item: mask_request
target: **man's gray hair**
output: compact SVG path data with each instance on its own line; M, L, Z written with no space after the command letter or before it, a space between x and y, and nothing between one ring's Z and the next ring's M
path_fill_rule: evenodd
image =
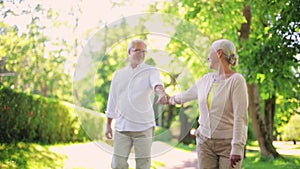
M142 43L147 47L146 43L142 40L138 39L134 40L133 40L129 43L127 51L129 52L130 49L134 47L136 43Z

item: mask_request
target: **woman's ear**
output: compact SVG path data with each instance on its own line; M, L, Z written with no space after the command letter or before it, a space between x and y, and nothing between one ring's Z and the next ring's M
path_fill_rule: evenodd
M220 50L217 50L217 54L218 58L222 58L221 57L223 53L222 49L218 49Z

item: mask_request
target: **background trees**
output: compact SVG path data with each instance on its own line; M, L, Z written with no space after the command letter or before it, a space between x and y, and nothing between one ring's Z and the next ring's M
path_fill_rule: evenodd
M21 6L22 1L18 4L13 5L9 2L1 2L1 14L4 21L7 17L12 16L16 18L25 16L22 21L24 25L21 25L26 28L23 28L19 25L8 25L1 21L1 36L0 34L1 48L0 58L2 61L5 57L5 64L3 60L3 66L6 71L13 72L15 76L5 76L1 77L1 82L4 86L8 86L21 91L38 94L48 97L58 98L62 100L71 100L71 77L65 68L72 55L72 46L68 44L64 39L51 39L54 38L46 34L46 23L49 22L54 25L59 23L58 21L54 21L58 14L50 8L46 8L40 4L30 4ZM27 7L20 10L20 7Z
M239 48L240 64L236 69L246 77L248 83L250 100L250 113L255 135L260 144L262 155L274 157L279 155L271 144L273 139L280 139L287 123L294 114L299 114L299 91L300 86L299 73L299 31L299 16L300 5L298 1L290 0L283 0L279 2L274 0L240 1L228 1L212 0L208 1L180 0L172 1L156 1L149 5L148 11L173 15L185 21L179 24L174 24L175 32L164 49L174 58L174 64L170 64L171 69L169 74L164 74L169 91L173 91L176 81L181 80L182 87L186 89L197 79L207 72L205 57L208 53L208 43L204 43L199 35L211 41L221 38L226 38L235 42ZM127 44L134 32L147 32L148 34L138 35L145 39L149 37L145 24L145 20L140 22L134 29L128 26L124 18L122 27L115 29L105 29L105 27L94 27L81 37L77 35L78 24L82 21L80 17L82 1L75 1L66 9L69 20L59 20L60 13L51 8L40 3L27 4L26 8L16 8L19 4L29 2L25 0L17 2L0 1L0 11L2 16L0 34L0 70L2 74L11 72L13 76L0 76L1 84L15 89L72 102L72 93L75 98L79 98L83 106L103 113L105 109L109 86L113 72L120 66L126 63L126 50ZM102 52L95 52L94 55L97 66L94 88L84 79L76 84L84 88L72 91L72 72L68 70L77 62L77 56L81 54L78 49L84 48L84 42L98 30L105 32L98 38L102 38ZM192 103L183 107L168 107L165 114L159 120L160 124L167 128L171 126L175 118L178 122L179 111L184 110L180 117L182 124L194 122L198 113L197 107ZM55 37L49 36L49 24L52 33L63 28L74 34L72 41L62 37ZM9 24L5 22L7 17L25 15L26 28L22 29L18 24ZM180 74L183 69L177 67L179 62L190 71L191 76L180 80ZM130 2L125 0L120 3L115 3L116 7ZM90 99L89 94L95 92L95 98ZM120 39L120 43L114 45L115 39ZM165 23L172 22L166 18ZM149 62L156 64L151 58ZM153 55L160 53L153 51ZM193 32L198 32L198 37ZM100 20L98 24L104 24ZM194 48L200 49L195 52Z
M209 1L202 1L180 0L170 3L166 2L158 3L150 8L154 11L162 11L176 15L185 19L198 26L201 31L212 40L223 38L227 38L234 41L239 46L240 62L242 66L238 68L245 76L249 84L250 110L256 137L260 144L261 151L264 156L278 157L278 154L272 145L272 141L280 131L273 128L279 129L292 114L299 113L299 56L297 57L299 50L299 20L297 16L300 6L299 2L293 1L257 1L253 2L241 1L237 2L229 1L224 2L219 0Z

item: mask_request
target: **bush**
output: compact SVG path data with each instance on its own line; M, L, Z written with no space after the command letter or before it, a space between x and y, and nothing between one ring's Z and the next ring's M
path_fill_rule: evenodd
M8 88L0 87L0 142L4 143L8 143L21 141L26 142L30 142L49 143L49 144L61 142L82 141L89 140L89 137L81 126L77 115L73 107L57 100L44 98L44 97L16 92ZM89 128L93 127L98 128L103 124L103 119L97 124L94 122L90 124ZM83 111L81 117L84 117L86 121L93 120L95 119L87 113L85 117Z
M291 117L283 132L283 140L287 140L289 141L291 140L300 141L300 125L299 127L300 121L300 115L298 114L296 114L292 116Z
M80 125L83 130L78 131L81 132L85 131L83 132L85 133L79 133L79 135L86 135L90 138L88 139L97 140L103 140L105 127L106 121L106 117L104 114L88 109L86 109L81 107L72 108L74 109L72 110L75 111Z

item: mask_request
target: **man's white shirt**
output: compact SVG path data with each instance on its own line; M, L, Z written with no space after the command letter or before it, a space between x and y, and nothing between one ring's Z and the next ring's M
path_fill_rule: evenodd
M141 63L134 69L129 65L117 71L114 76L111 83L108 102L106 113L108 118L115 118L116 120L115 126L117 131L142 131L146 130L151 127L155 126L155 116L153 108L154 98L154 90L155 86L163 84L160 78L160 74L158 69L145 63Z

